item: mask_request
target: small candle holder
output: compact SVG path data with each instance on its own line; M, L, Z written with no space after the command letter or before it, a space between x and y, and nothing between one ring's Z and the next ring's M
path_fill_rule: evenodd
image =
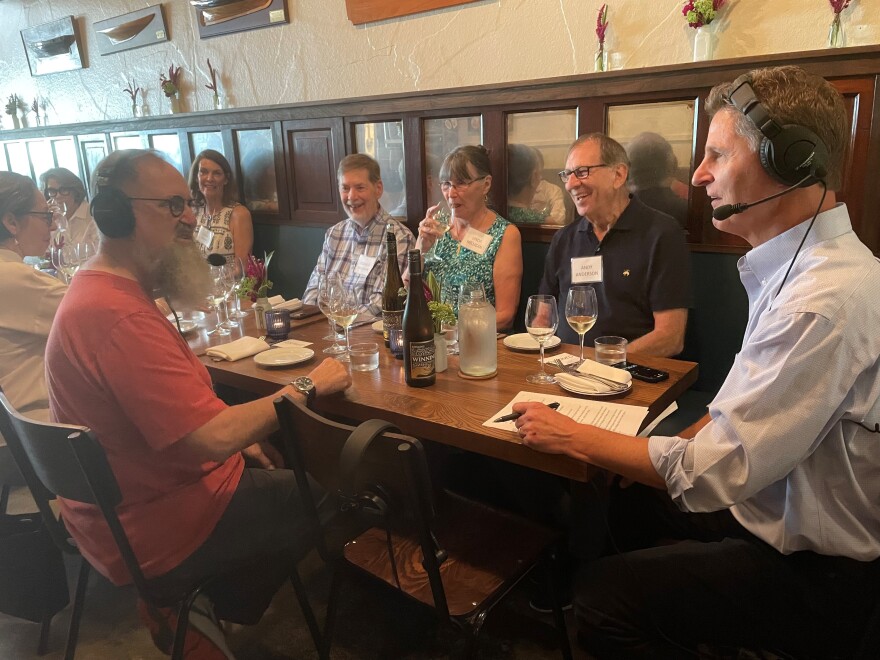
M403 359L404 347L403 329L389 329L389 346L393 356L398 359Z
M283 340L287 338L290 331L290 319L289 310L270 310L265 312L265 324L267 336L272 339L277 340Z

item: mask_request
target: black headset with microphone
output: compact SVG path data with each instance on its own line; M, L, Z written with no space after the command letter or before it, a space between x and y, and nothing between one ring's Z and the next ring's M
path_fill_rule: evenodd
M100 163L93 179L96 192L90 204L90 211L100 232L110 238L126 238L133 234L135 226L135 217L130 198L116 185L116 179L120 171L139 158L153 153L149 151L130 149L113 152Z

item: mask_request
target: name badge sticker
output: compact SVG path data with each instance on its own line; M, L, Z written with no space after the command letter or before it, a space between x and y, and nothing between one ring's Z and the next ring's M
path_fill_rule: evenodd
M478 254L483 255L491 244L492 236L472 228L468 228L461 242L462 246Z
M200 226L197 231L196 240L197 242L206 248L210 248L212 244L214 237L214 233L205 226Z
M571 280L572 284L600 283L603 281L603 268L602 255L597 256L576 258L571 258Z
M359 278L363 278L365 279L373 268L376 262L376 257L372 257L362 254L358 258L355 268L355 275Z

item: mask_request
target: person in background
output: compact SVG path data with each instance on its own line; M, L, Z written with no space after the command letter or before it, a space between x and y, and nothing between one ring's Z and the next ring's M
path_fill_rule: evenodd
M853 231L845 204L835 202L850 137L845 102L833 85L795 65L755 70L710 90L705 106L711 118L703 160L693 175L693 185L704 186L714 209L752 200L767 200L712 224L747 241L753 248L739 259L738 270L749 299L749 316L742 346L706 417L676 437L633 438L579 423L535 402L513 406L523 443L540 451L565 454L638 483L616 491L609 524L617 551L586 566L576 587L575 607L579 638L593 658L696 658L698 644L772 651L786 657L852 658L879 597L875 586L880 565L880 359L880 263ZM778 148L798 143L794 151Z
M540 149L534 148L538 161L537 167L539 174L539 181L531 203L531 208L542 213L544 217L543 223L564 226L567 213L564 194L560 186L544 179L543 174L545 166L544 156Z
M271 396L229 407L214 392L208 372L173 325L162 314L152 299L158 294L183 305L203 300L210 284L209 267L192 238L196 223L192 194L180 173L154 152L139 150L115 151L97 166L93 212L103 236L97 256L78 272L57 314L46 349L46 373L50 408L55 421L91 427L119 482L122 498L118 512L153 592L169 599L231 566L240 567L205 588L217 618L255 624L292 570L291 559L306 540L294 473L281 469L280 456L265 440L278 426L272 400L285 393L305 401L348 388L352 380L345 367L330 358ZM60 500L65 524L88 562L117 585L131 580L98 507ZM160 650L168 652L160 632L176 626L176 614L169 607L160 611L160 621L139 601L138 610ZM187 637L188 657L227 657L193 625Z
M544 211L549 209L533 209L532 204L534 196L541 178L537 151L529 146L521 144L510 144L507 149L507 161L508 183L507 187L508 203L508 219L512 222L520 224L539 224L544 222L545 215Z
M238 270L245 263L253 248L253 224L250 212L244 205L238 203L238 189L228 160L220 153L212 149L205 149L196 156L190 169L188 184L193 197L200 206L197 216L196 241L200 246L204 255L216 253L221 255Z
M397 244L397 256L401 273L407 273L407 256L414 243L413 235L407 227L387 213L379 203L383 188L379 164L370 156L363 154L353 154L344 158L339 164L337 175L340 197L348 217L326 231L322 250L303 294L303 303L317 304L319 278L322 274L339 273L346 286L356 293L361 310L378 317L382 312L382 296L386 271L386 250L385 243L386 227L390 226L394 232Z
M49 422L49 404L44 372L44 354L50 329L67 286L57 279L23 263L23 257L42 256L48 248L51 230L55 227L54 218L44 197L29 178L16 173L0 172L0 299L3 303L0 307L0 387L21 414L39 421ZM0 484L16 481L14 464L0 435Z
M688 203L674 192L671 187L677 171L677 160L669 142L659 134L651 132L643 132L638 135L627 145L626 149L630 164L628 184L633 196L648 206L671 216L683 227L687 226Z
M460 285L470 280L483 283L488 299L496 308L496 328L501 331L511 328L519 301L523 264L520 232L515 226L487 207L488 196L492 183L488 152L482 145L457 147L445 157L440 172L441 188L452 217L449 231L444 233L433 216L440 208L440 203L428 208L425 218L420 222L416 247L424 253L436 244L436 254L443 261L426 263L426 267L442 285Z
M97 228L91 216L85 188L83 182L72 172L65 168L51 168L40 175L40 187L47 201L51 204L56 204L64 213L63 225L69 241L73 243L89 243L96 247L99 239Z
M597 322L584 338L590 346L596 337L608 335L621 336L629 340L629 351L659 356L675 356L683 350L688 308L692 304L690 257L682 228L669 216L647 206L630 195L626 187L629 163L625 149L613 139L601 133L592 133L579 137L569 149L565 169L560 174L581 218L556 233L549 248L539 292L556 296L559 305L563 306L571 284L593 284L600 307ZM565 323L560 323L556 333L564 342L578 344L578 335Z

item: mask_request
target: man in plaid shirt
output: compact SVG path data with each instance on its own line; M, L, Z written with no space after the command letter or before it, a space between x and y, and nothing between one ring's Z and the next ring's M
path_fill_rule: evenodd
M316 304L320 274L339 273L348 288L355 292L362 310L380 318L382 311L382 297L386 267L385 232L389 223L393 227L397 243L397 253L401 274L406 271L408 251L414 248L415 240L411 231L381 208L379 201L383 191L379 165L373 158L363 154L355 154L345 157L340 163L337 173L340 197L349 217L326 231L323 247L302 298L305 304Z

